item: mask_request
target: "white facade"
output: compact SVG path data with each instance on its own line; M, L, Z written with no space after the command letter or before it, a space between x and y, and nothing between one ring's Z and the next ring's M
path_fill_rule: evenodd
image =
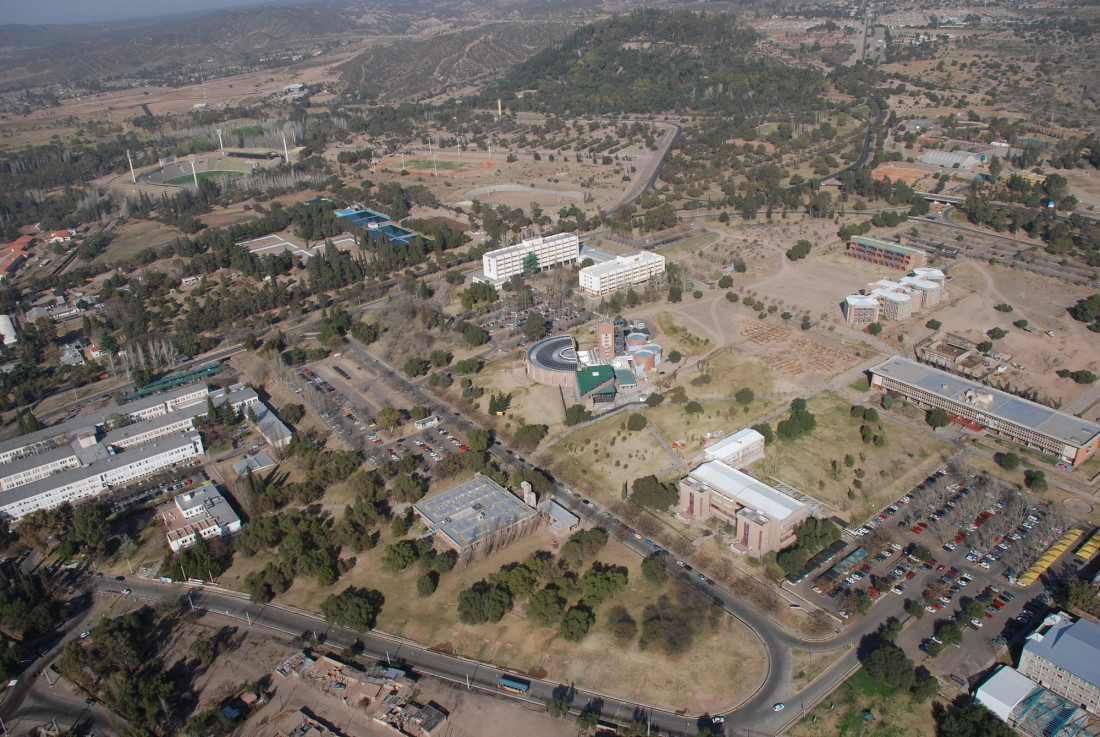
M488 252L483 255L483 271L485 280L496 283L501 283L512 277L523 273L524 260L530 253L534 253L538 260L538 270L542 271L556 265L574 263L579 260L580 244L579 238L575 234L561 233L560 234L523 240L518 244Z
M227 537L241 531L240 518L213 484L208 482L196 488L177 495L172 503L161 509L161 516L168 529L166 535L171 551L176 552L195 543L199 538L206 539L217 537Z
M86 466L62 472L38 481L0 492L0 517L15 522L38 509L50 509L66 502L74 503L81 499L92 496L200 455L204 452L200 436L195 434L178 436L120 454L111 454L106 458Z
M0 315L0 337L2 337L4 345L12 345L18 342L15 325L12 317L8 315Z
M704 461L719 460L734 468L743 468L748 466L764 457L765 437L757 431L750 428L745 428L709 446L704 449Z
M655 275L664 271L666 263L665 257L657 253L645 252L638 252L624 256L617 256L614 260L586 267L579 272L579 285L582 290L594 296L605 296L632 285L646 282Z

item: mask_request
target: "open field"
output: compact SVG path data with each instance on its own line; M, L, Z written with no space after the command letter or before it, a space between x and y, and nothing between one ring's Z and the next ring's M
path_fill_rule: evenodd
M589 495L605 504L621 497L622 482L645 476L658 474L677 463L660 446L648 428L633 433L622 428L630 413L621 413L613 417L594 423L568 435L553 445L544 456L549 458L548 466L559 478L586 491Z
M727 347L718 350L689 368L677 372L677 381L685 385L689 397L696 399L730 398L743 388L748 388L758 395L798 392L798 385L781 376L765 365L747 358L732 348ZM711 382L703 383L699 380L701 376L711 376Z
M645 408L641 412L657 429L669 444L678 443L677 451L686 458L701 450L705 434L720 431L730 434L744 427L751 426L759 418L789 403L786 398L756 398L749 406L728 400L700 401L704 411L696 415L685 413L682 405L674 405L667 401L657 408ZM689 387L688 398L695 396Z
M487 159L472 158L466 159L438 155L434 157L417 156L402 158L388 158L380 162L380 167L387 172L401 173L402 169L411 173L426 174L432 174L436 172L441 176L454 176L477 172L486 171L492 168L494 162Z
M679 240L656 249L656 251L671 261L676 261L688 255L693 254L717 241L719 237L718 233L708 231L703 233Z
M808 435L794 440L777 440L766 448L766 458L754 465L754 471L762 478L773 476L821 500L839 512L848 512L851 520L862 522L866 517L922 478L950 455L951 446L923 433L881 416L875 433L883 436L887 442L881 448L861 441L860 427L864 422L850 417L851 402L835 392L823 392L808 400L808 410L816 416L816 429ZM845 466L844 459L849 452L852 457L852 467ZM840 468L834 473L830 464L835 460ZM863 479L858 478L857 469L863 469ZM856 488L857 480L863 488Z
M898 692L883 683L871 680L861 669L787 732L792 737L932 737L936 734L932 711L932 701L914 703L907 694ZM872 720L864 720L864 709L870 710Z
M199 172L195 173L194 177L190 175L184 175L173 178L167 181L167 184L174 185L185 185L193 182L195 177L200 181L207 179L219 180L224 178L231 179L235 179L244 176L244 172L221 170Z
M174 228L156 221L132 219L128 221L115 230L116 234L101 258L111 265L128 260L144 249L171 242L180 236L180 232Z
M519 606L498 623L467 627L458 622L455 602L460 591L510 562L518 562L537 550L555 551L563 540L541 529L488 559L480 558L443 576L427 607L411 583L418 574L414 568L394 575L381 567L381 551L393 540L386 529L376 550L358 555L356 566L331 587L322 589L312 579L299 579L280 600L315 610L326 595L350 585L371 587L382 591L386 599L378 623L379 629L521 671L545 673L547 678L580 684L609 693L676 708L702 711L726 705L748 692L762 672L764 656L757 640L741 623L723 613L712 625L703 625L691 650L674 658L613 641L602 618L611 602L598 607L596 625L580 644L565 643L554 629L531 626ZM630 582L628 589L612 601L624 605L636 617L666 589L642 578L638 555L612 541L597 557L603 563L628 567ZM260 568L271 557L267 554L237 561L221 580L222 585L237 589L247 572ZM713 678L697 679L698 663L705 658ZM738 642L736 650L721 643Z

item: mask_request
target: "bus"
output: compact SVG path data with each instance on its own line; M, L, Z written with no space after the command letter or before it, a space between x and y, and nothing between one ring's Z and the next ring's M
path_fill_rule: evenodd
M497 686L498 689L512 693L522 695L526 695L530 689L530 683L526 681L521 680L506 676L502 676L498 679Z
M414 425L417 430L422 430L433 426L439 423L440 419L438 416L432 415L419 420L415 421Z

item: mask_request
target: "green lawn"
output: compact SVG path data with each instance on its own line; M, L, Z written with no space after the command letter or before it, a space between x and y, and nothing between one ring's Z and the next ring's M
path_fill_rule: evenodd
M935 727L932 712L933 699L922 703L912 701L908 693L901 693L882 682L873 680L861 669L790 729L788 734L794 737L934 737ZM788 703L788 708L799 705Z

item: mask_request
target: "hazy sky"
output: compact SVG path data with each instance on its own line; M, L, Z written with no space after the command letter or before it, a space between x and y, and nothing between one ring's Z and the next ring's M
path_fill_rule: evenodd
M261 0L41 0L32 3L26 0L0 0L0 24L20 23L25 24L61 24L124 20L154 17L172 14L189 13L221 8L260 4Z

